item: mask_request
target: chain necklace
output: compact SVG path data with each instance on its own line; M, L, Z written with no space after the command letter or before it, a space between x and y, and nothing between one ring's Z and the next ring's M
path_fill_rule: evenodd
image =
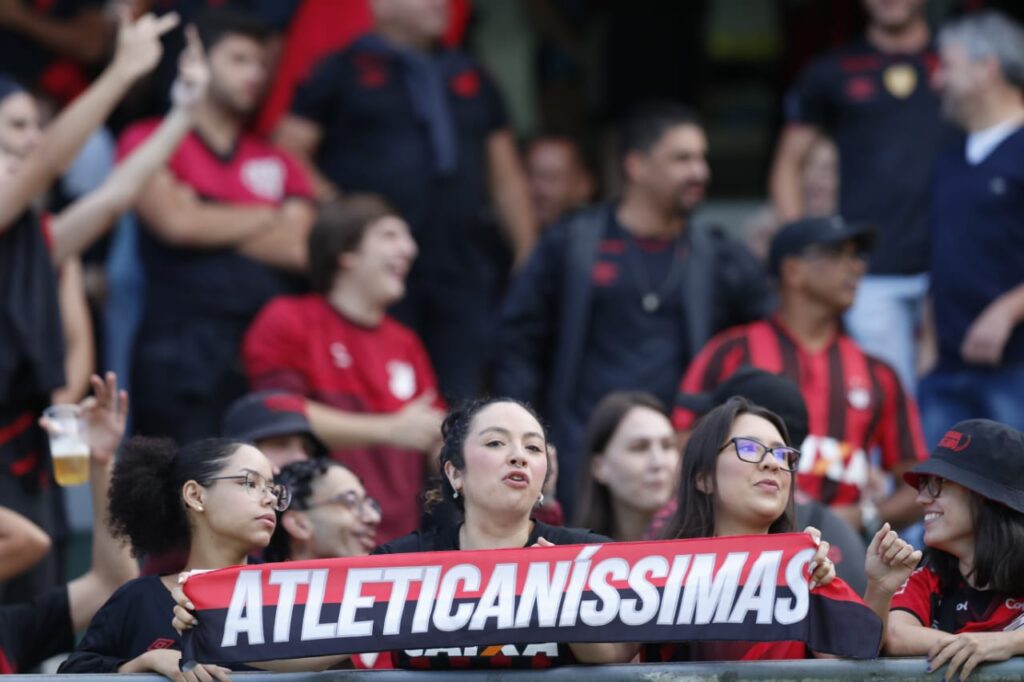
M649 314L654 314L660 309L663 299L677 283L682 274L685 249L682 236L676 238L670 268L665 277L657 288L651 284L648 269L639 250L639 246L635 237L627 233L625 250L627 263L631 274L641 294L640 302L643 310Z

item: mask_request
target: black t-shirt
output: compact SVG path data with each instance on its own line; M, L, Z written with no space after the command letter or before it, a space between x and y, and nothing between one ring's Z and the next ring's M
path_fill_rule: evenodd
M10 225L0 232L0 407L24 408L42 401L48 403L51 391L65 384L62 328L58 302L57 279L45 235L46 216L30 209L25 211Z
M539 669L574 663L575 659L566 643L510 644L495 646L393 651L392 660L396 668L419 670L493 669L522 668ZM461 524L425 531L418 531L378 547L373 554L392 554L460 550L459 533ZM603 543L611 542L610 538L583 529L552 526L535 520L534 525L525 547L530 547L542 538L556 545Z
M608 225L591 272L592 297L586 346L581 363L574 411L581 424L586 422L597 403L612 390L641 389L651 392L666 404L672 404L678 383L694 350L687 348L686 338L683 287L687 255L685 235L675 239L640 239L633 236L622 226L611 211Z
M296 91L291 112L318 125L323 133L315 162L322 173L344 192L373 192L387 197L411 225L419 246L418 266L457 277L480 265L481 227L487 202L487 139L492 133L508 125L497 88L470 56L459 50L436 49L430 56L446 84L447 102L456 133L457 158L454 171L444 176L435 170L435 158L426 126L417 114L407 87L403 63L395 53L357 41L353 46L324 58Z
M932 47L914 54L889 54L880 51L863 38L816 60L806 70L796 88L786 98L786 119L818 127L833 137L840 151L840 212L848 221L872 223L879 230L869 269L874 274L909 274L927 271L928 218L928 186L934 153L952 133L952 128L941 120L939 96L929 83L939 60Z
M72 628L67 587L61 586L36 597L30 601L16 604L0 606L0 675L20 673L39 664L46 659L69 650L74 646L74 633Z

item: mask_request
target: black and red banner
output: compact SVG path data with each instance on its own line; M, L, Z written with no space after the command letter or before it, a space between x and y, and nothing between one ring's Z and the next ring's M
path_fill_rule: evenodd
M432 552L242 566L193 575L184 588L196 608L199 625L183 637L184 660L224 664L359 652L519 643L576 642L652 642L698 640L803 641L814 651L852 658L875 658L881 639L881 622L847 585L837 578L832 584L809 591L807 567L815 551L809 535L793 534L500 550Z

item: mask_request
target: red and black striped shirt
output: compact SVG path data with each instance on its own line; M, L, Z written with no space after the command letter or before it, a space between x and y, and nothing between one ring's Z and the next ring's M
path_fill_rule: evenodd
M868 452L874 447L880 447L882 467L893 472L903 463L911 464L927 456L916 404L905 392L894 370L884 362L867 354L848 336L841 332L821 350L813 351L803 347L783 326L779 319L773 318L725 330L712 338L689 366L680 386L680 393L703 393L711 390L742 366L751 366L784 375L798 385L807 405L809 420L809 436L800 447L802 452L798 478L799 487L816 499L835 505L857 502L868 480L869 465ZM698 414L677 406L672 416L676 429L690 429Z

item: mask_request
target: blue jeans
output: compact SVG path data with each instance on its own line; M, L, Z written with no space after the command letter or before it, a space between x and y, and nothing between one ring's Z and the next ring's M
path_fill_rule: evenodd
M848 331L866 352L885 361L893 367L907 392L913 396L916 384L917 334L922 320L924 303L929 287L928 274L913 275L870 275L863 278L859 285L855 302L844 318Z
M929 447L934 447L949 428L959 421L974 418L985 418L997 421L1019 430L1024 430L1024 366L1016 365L996 368L975 368L948 370L938 369L922 379L919 391L919 402L925 435Z

